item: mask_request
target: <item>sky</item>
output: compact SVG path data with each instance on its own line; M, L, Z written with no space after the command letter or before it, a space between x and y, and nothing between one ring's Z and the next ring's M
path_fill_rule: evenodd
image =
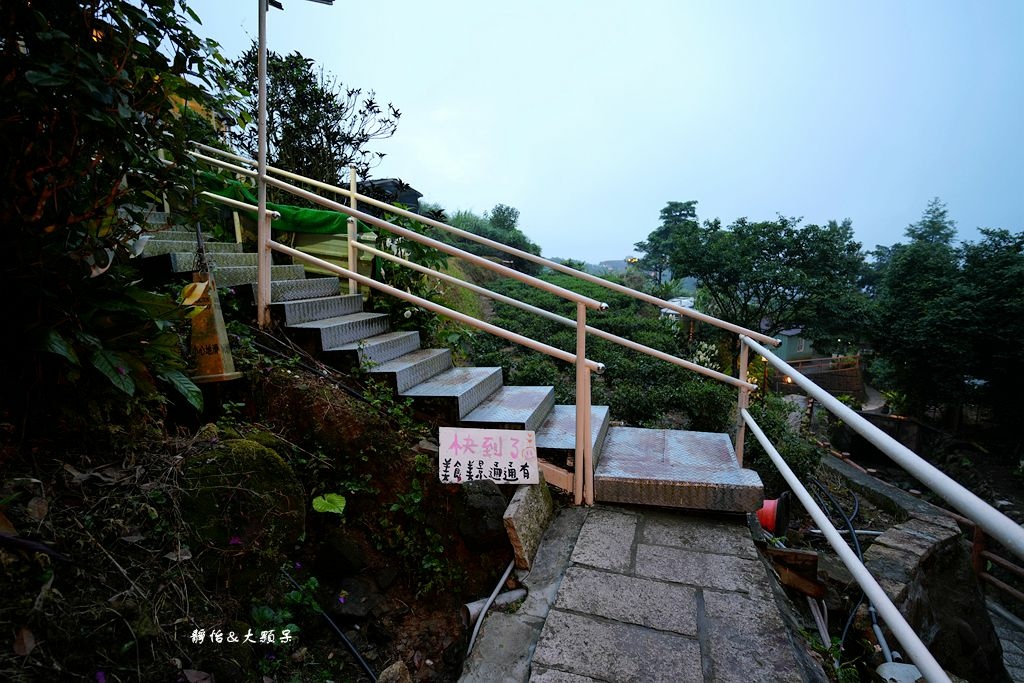
M906 226L919 220L931 197L943 199L963 241L978 240L980 227L1024 230L1024 3L1017 0L808 2L533 0L511 2L391 0L385 3L337 0L332 7L304 0L281 0L285 11L269 10L268 48L281 54L299 51L349 86L371 90L403 112L396 134L371 148L387 155L372 175L401 178L448 211L485 212L500 202L520 209L520 227L547 256L598 261L627 258L657 225L666 202L697 200L699 218L770 220L780 214L819 224L848 218L865 250L903 240ZM235 57L258 36L258 0L190 0L203 23L198 32L219 42L226 57Z

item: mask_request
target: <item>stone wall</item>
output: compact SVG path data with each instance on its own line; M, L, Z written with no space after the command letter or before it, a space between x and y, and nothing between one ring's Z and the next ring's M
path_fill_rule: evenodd
M944 511L858 470L836 458L828 458L824 463L844 476L855 490L876 504L896 514L899 523L876 538L864 553L864 563L921 639L943 667L968 681L989 682L1011 681L1002 663L1001 646L988 614L980 586L972 570L969 553L962 541L961 533L955 521ZM886 632L890 647L897 650L902 648L892 635ZM868 624L866 610L862 616L864 626Z

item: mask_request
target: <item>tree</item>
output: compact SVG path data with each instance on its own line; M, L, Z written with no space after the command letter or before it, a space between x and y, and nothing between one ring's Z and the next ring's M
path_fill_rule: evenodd
M799 219L779 216L777 220L753 222L741 217L725 229L717 219L698 224L695 218L686 217L674 224L670 266L675 277L692 276L698 278L702 299L710 303L711 313L731 322L770 334L800 326L819 350L826 351L853 336L864 303L857 284L865 263L860 244L853 240L851 221L831 222L824 226L808 225L801 227Z
M129 259L138 232L138 208L161 194L186 206L191 203L179 188L188 187L188 168L162 164L157 152L163 147L172 158L184 158L185 144L196 123L181 103L214 104L203 86L210 83L208 65L217 59L216 43L198 38L188 26L188 16L195 16L182 0L93 0L89 2L37 0L0 3L0 97L5 104L0 119L0 177L6 190L0 195L0 221L5 231L5 257L0 267L5 291L14 293L7 305L8 327L0 357L5 384L4 402L14 415L23 414L45 421L58 393L81 414L83 406L66 395L76 389L95 407L112 387L116 397L155 392L158 381L172 384L181 377L177 340L159 316L172 315L175 301L139 290Z
M685 202L669 202L660 214L661 226L651 233L646 240L635 244L635 249L645 255L637 262L641 270L650 273L658 286L662 286L665 273L669 270L673 254L676 235L686 229L691 229L697 222L696 201L692 200Z
M451 219L452 226L534 255L541 255L540 247L530 240L518 227L519 211L513 207L498 203L491 211L485 213L482 217L469 211L458 211ZM469 240L448 235L444 239L461 249L477 255L490 257L507 263L511 267L527 274L536 275L542 270L540 265L521 257L509 255L503 252Z
M269 163L310 178L348 187L348 167L355 167L360 180L368 178L370 171L384 155L367 148L374 141L388 138L395 133L401 113L391 104L381 107L372 90L364 94L360 88L347 88L334 77L315 67L313 60L296 52L283 56L271 51L267 58L267 131ZM258 93L248 89L257 82L258 48L255 42L248 50L221 70L220 75L228 90L243 92L239 104L243 126L230 129L230 140L244 153L255 159L258 152L257 125Z
M929 203L920 221L907 227L908 243L892 245L888 252L874 302L873 348L884 361L875 368L880 371L880 379L905 393L908 413L922 417L929 407L960 403L964 398L968 349L964 342L965 304L958 251L952 242L957 231L943 203L937 197Z

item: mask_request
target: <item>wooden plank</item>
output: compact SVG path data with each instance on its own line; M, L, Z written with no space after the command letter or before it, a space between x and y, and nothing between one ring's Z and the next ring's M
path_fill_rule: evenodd
M564 469L550 463L542 459L538 459L538 466L548 484L567 492L572 492L574 478L572 473Z

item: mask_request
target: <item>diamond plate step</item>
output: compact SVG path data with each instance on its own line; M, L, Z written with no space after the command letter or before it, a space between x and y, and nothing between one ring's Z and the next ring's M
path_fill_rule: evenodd
M387 314L360 312L346 315L305 322L290 326L291 329L306 329L319 331L321 347L324 350L333 350L347 343L386 332L389 324Z
M421 409L434 411L450 424L455 424L469 413L482 401L502 385L502 369L498 367L457 367L444 372L399 394L414 398Z
M557 463L571 461L575 457L576 429L576 408L571 405L555 405L538 429L536 434L539 457ZM608 406L591 406L591 425L592 451L595 462L599 459L610 422L610 415Z
M420 348L420 340L419 333L415 331L394 331L341 345L333 351L357 354L358 364L381 364L412 352Z
M235 267L217 267L214 273L216 281L218 287L230 287L255 283L257 279L257 268L253 266L239 266ZM302 278L305 272L301 265L276 265L271 267L271 280L292 280Z
M144 230L142 234L150 237L150 244L158 242L172 241L181 242L187 242L194 246L196 242L196 232L182 229L164 229L162 225L156 228Z
M169 253L179 253L190 258L195 254L197 245L194 235L189 239L180 240L162 239L150 239L146 244L142 255L146 257ZM228 253L241 254L243 245L235 242L218 242L206 241L204 245L207 253ZM255 253L250 256L256 257Z
M296 279L289 279L273 280L271 284L271 302L278 303L296 300L339 295L341 291L340 279L333 277L310 278L301 277ZM254 283L253 288L253 294L256 295Z
M239 267L257 267L257 255L253 253L225 252L207 251L206 258L210 268ZM195 252L172 252L168 254L172 272L190 272L195 270L196 258Z
M285 325L289 326L320 319L338 317L362 311L363 302L361 294L347 295L325 296L312 298L296 299L272 304L275 313L283 313Z
M642 429L629 427L614 427L609 430L594 476L595 499L602 502L629 503L715 511L752 512L760 508L763 501L763 486L755 471L739 468L729 435L719 433Z
M537 386L503 386L483 401L471 412L463 418L462 422L465 426L484 428L513 429L536 430L554 406L554 388Z
M450 349L419 349L370 368L371 373L388 376L395 390L400 393L437 375L453 367Z

